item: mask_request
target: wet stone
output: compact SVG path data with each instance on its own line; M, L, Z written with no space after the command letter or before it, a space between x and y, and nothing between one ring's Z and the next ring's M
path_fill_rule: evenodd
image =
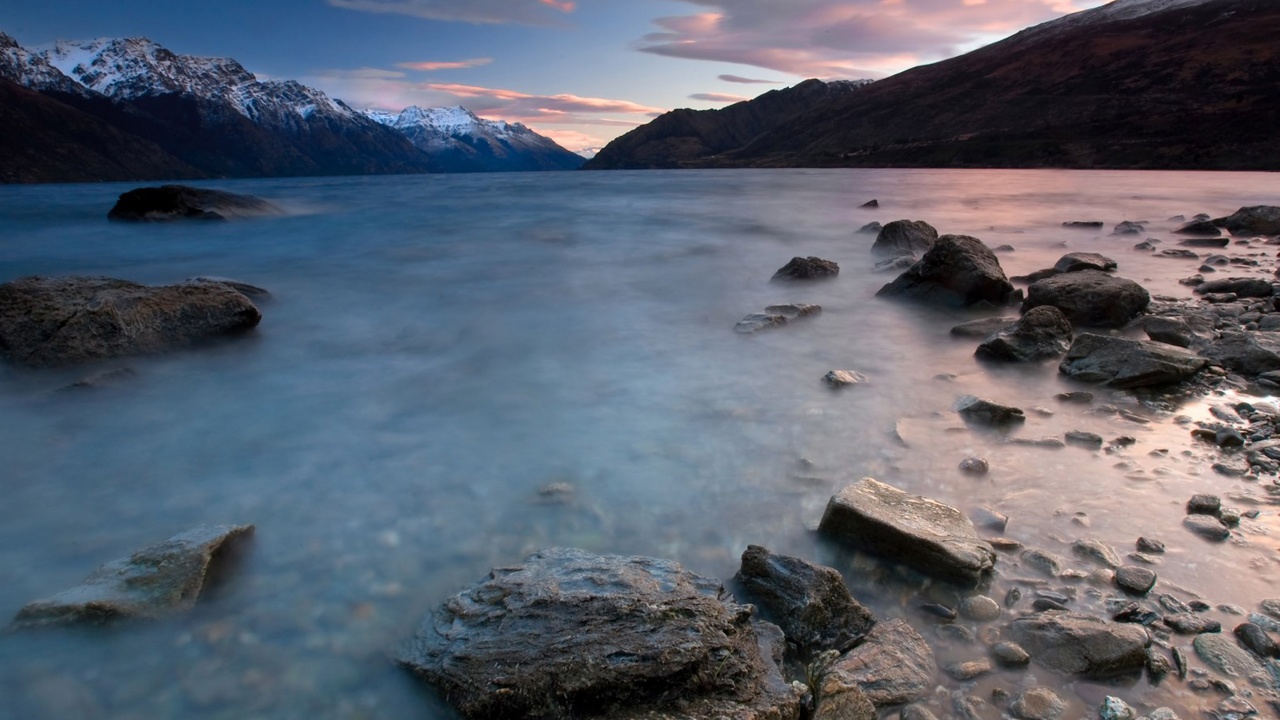
M1027 565L1050 577L1056 577L1062 573L1062 560L1053 554L1039 549L1027 549L1019 555L1020 559Z
M1245 622L1234 628L1233 633L1242 645L1261 658L1271 658L1280 657L1280 646L1258 625Z
M879 623L872 629L864 642L842 656L833 664L823 684L823 693L835 695L852 686L858 687L877 708L911 702L924 696L932 686L936 669L933 653L926 641L902 619L895 619Z
M1153 588L1157 578L1156 573L1147 568L1135 566L1123 566L1116 569L1115 576L1116 586L1128 593L1141 596L1146 594Z
M990 648L991 657L1002 667L1023 667L1030 663L1030 656L1022 647L1015 643L1006 641L997 643Z
M1010 638L1028 651L1035 662L1055 672L1092 677L1107 677L1141 671L1146 665L1146 651L1151 641L1145 630L1135 625L1112 623L1091 616L1067 612L1046 612L1014 620L1009 626Z
M1076 430L1065 433L1065 439L1068 444L1091 449L1101 448L1105 440L1100 435L1091 432Z
M787 264L775 272L771 280L776 281L804 281L835 278L839 273L839 267L836 262L816 257L797 257L792 258Z
M1100 720L1133 720L1136 716L1134 709L1118 697L1112 696L1107 696L1104 700L1099 709L1099 714Z
M1194 651L1206 665L1227 677L1242 679L1260 687L1268 687L1271 682L1270 675L1261 661L1251 653L1237 645L1233 639L1220 634L1199 634L1193 642Z
M1220 633L1221 625L1219 621L1196 614L1176 614L1163 617L1164 624L1177 634L1186 635L1196 635L1204 633Z
M1148 675L1154 682L1158 682L1163 678L1173 671L1173 665L1171 660L1154 646L1147 649L1147 653L1146 668Z
M960 462L959 466L959 470L967 474L976 475L981 475L989 473L989 464L987 460L977 457L967 457Z
M980 507L971 512L970 517L975 526L997 532L1004 532L1008 525L1009 520L1008 516L993 509L984 507Z
M1065 402L1085 404L1091 403L1094 399L1094 394L1086 391L1073 391L1060 393L1055 397L1060 401Z
M936 716L924 706L917 704L910 704L903 707L900 711L899 716L899 720L937 720Z
M982 661L972 661L956 663L949 665L945 668L945 672L952 678L958 681L968 681L987 674L991 672L992 668L991 664L984 660Z
M1182 522L1183 526L1194 533L1209 540L1220 541L1230 537L1230 529L1214 516L1196 514L1185 517Z
M1072 545L1073 554L1094 561L1111 568L1119 567L1122 563L1118 553L1108 545L1097 539L1078 539Z
M822 378L828 385L834 388L839 388L857 385L861 385L867 383L867 377L860 372L849 370L831 370Z
M984 425L999 427L1025 422L1025 414L1021 409L966 395L958 399L955 407L958 413L968 422Z
M982 595L964 597L959 606L959 614L967 619L979 622L989 622L998 618L1001 613L1000 605L992 598Z
M1260 602L1260 609L1265 613L1273 618L1280 620L1280 599L1265 599Z

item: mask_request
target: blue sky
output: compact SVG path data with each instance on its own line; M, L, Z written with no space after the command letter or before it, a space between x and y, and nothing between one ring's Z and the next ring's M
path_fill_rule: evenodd
M876 78L973 49L1036 23L1103 4L1103 0L226 0L215 2L175 2L171 0L23 0L0 4L0 29L28 47L61 40L145 36L180 54L233 57L259 76L298 79L356 106L398 111L408 105L463 105L485 117L520 121L574 149L600 145L668 108L715 108L808 78Z

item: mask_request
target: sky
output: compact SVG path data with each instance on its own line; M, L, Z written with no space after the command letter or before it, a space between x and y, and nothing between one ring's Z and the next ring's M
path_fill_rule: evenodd
M179 54L234 58L261 78L296 79L356 107L398 111L408 106L464 106L482 117L523 123L574 151L598 146L674 107L717 108L807 79L877 79L972 50L1035 24L1104 4L1106 0L220 0L216 2L175 2L171 0L16 0L0 3L0 29L26 46L103 37L146 37Z

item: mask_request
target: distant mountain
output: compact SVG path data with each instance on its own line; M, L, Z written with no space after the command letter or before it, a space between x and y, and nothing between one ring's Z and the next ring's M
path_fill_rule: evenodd
M647 124L625 134L609 143L584 165L584 169L627 169L676 168L695 165L721 153L740 148L762 134L807 111L850 95L870 81L848 81L824 82L817 80L807 80L789 88L770 91L754 99L713 110L678 109L664 114Z
M414 146L430 155L435 162L451 171L498 171L573 170L582 165L584 158L563 148L550 139L534 132L522 124L481 119L463 107L423 108L412 106L397 114L365 109L364 114L371 119L404 134Z
M690 165L723 167L764 166L1098 167L1280 170L1280 145L1275 140L1280 118L1280 6L1275 0L1120 0L1105 6L1060 18L962 56L907 71L818 106L779 125L742 146Z

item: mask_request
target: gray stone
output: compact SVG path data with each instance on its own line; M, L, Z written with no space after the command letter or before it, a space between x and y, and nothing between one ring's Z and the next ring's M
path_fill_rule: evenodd
M1003 667L1023 667L1029 664L1031 658L1025 649L1013 642L1003 641L991 646L990 653L997 663Z
M1280 207L1272 206L1253 206L1241 208L1231 215L1214 221L1214 223L1226 229L1233 235L1239 236L1258 235L1280 235Z
M1036 663L1056 672L1099 678L1126 674L1141 671L1146 664L1146 649L1150 644L1150 638L1144 629L1136 625L1107 622L1096 617L1061 611L1048 611L1039 614L1016 619L1009 625L1009 637L1028 651Z
M1125 592L1141 596L1146 594L1153 588L1157 578L1156 573L1147 568L1135 566L1122 566L1116 569L1115 578L1116 585Z
M1280 620L1280 599L1274 598L1270 598L1268 599L1264 599L1260 602L1259 606L1262 611L1276 620Z
M1136 713L1133 708L1119 698L1114 696L1107 696L1104 700L1099 709L1099 714L1100 720L1134 720Z
M1115 568L1120 566L1122 562L1117 552L1107 544L1097 539L1088 538L1076 540L1072 546L1072 552L1079 556L1099 563L1110 568Z
M1192 613L1175 613L1177 614L1166 615L1162 620L1164 624L1177 634L1188 635L1197 635L1203 633L1220 633L1221 625L1219 621Z
M992 669L991 663L984 660L953 663L949 665L945 668L945 672L953 679L962 682L971 680L990 673Z
M1271 280L1255 277L1231 277L1208 281L1196 287L1193 292L1200 295L1220 293L1229 293L1241 297L1268 298L1273 294Z
M1218 496L1209 494L1196 494L1186 502L1186 513L1189 514L1217 515L1221 509L1221 501Z
M1260 687L1271 687L1270 673L1259 659L1238 645L1230 638L1222 634L1199 634L1192 643L1196 653L1208 666L1227 677L1245 680Z
M783 679L776 664L771 637L782 637L776 627L753 620L751 608L722 595L721 583L686 572L676 562L644 557L599 556L575 549L553 548L530 555L521 565L494 569L487 578L442 603L427 619L400 659L402 665L438 687L463 716L470 718L596 716L628 716L650 710L687 717L729 717L759 720L795 720L800 714L799 696Z
M962 323L951 328L950 335L960 337L975 337L984 338L1019 321L1020 317L1010 317L1000 316L983 318Z
M1032 548L1023 551L1020 555L1020 559L1031 567L1051 577L1056 577L1062 574L1063 566L1062 559L1051 553L1038 549Z
M1280 337L1275 333L1267 333L1236 331L1223 331L1218 339L1208 344L1201 351L1202 355L1229 370L1248 377L1256 377L1264 373L1280 370Z
M188 611L193 608L204 588L211 564L223 557L239 539L253 533L253 526L219 525L197 527L142 549L127 558L118 559L100 567L78 586L47 599L29 603L20 610L10 627L14 629L101 622L134 618L157 618Z
M787 264L775 272L770 280L777 281L803 281L828 279L836 277L839 272L839 265L833 261L811 256L806 258L797 256L792 258Z
M1034 307L1015 323L996 331L985 339L974 352L976 356L984 359L1004 361L1029 362L1059 357L1066 351L1071 342L1073 334L1072 325L1061 311L1051 306Z
M881 231L882 227L881 223L877 221L873 221L864 225L856 231L859 234L867 234L876 235Z
M989 470L989 465L988 461L982 458L974 457L969 457L962 460L958 468L963 472L968 474L979 475L986 474Z
M958 609L960 615L964 618L978 622L989 622L999 618L1001 611L999 603L994 599L984 595L977 595L964 598L960 603Z
M971 522L956 509L931 499L913 495L870 478L863 478L830 499L818 531L859 548L906 564L927 575L959 583L974 584L988 574L994 566L996 555L990 544L978 536Z
M878 233L871 250L874 255L893 257L925 254L939 239L937 230L924 221L897 220L886 224Z
M1224 248L1230 243L1229 239L1224 237L1192 237L1180 241L1179 245L1190 247L1205 248Z
M1022 720L1056 720L1066 711L1066 703L1050 689L1037 687L1021 692L1012 702L1009 709L1013 716Z
M1021 409L996 403L969 395L959 397L956 403L956 411L968 422L983 425L999 427L1025 422L1025 414Z
M1144 223L1132 221L1122 221L1113 228L1112 235L1131 235L1140 234L1145 232Z
M1109 271L1118 268L1115 260L1097 253L1073 252L1063 256L1055 263L1054 268L1058 273L1066 273L1087 270Z
M851 686L834 695L821 695L816 710L812 716L812 720L876 720L877 715L875 706L857 686Z
M223 220L281 214L282 210L271 203L256 197L217 190L176 185L140 188L121 194L108 215L108 219L116 221L137 221L152 222L188 219L205 220Z
M915 300L956 307L985 303L1003 306L1014 294L1014 288L1005 275L994 253L979 240L969 236L947 235L939 239L920 261L892 282L884 286L877 292L877 296Z
M932 650L924 639L902 619L893 619L876 624L863 643L846 653L833 664L822 686L822 695L835 695L852 686L859 687L877 708L911 702L925 696L933 687L937 669Z
M1221 230L1210 221L1204 220L1194 220L1184 224L1173 231L1176 234L1210 237L1215 238L1221 236Z
M821 306L809 304L787 304L767 306L763 313L757 313L749 314L735 325L735 331L742 334L748 334L784 325L796 319L819 315L822 310Z
M1143 328L1149 338L1154 341L1185 348L1190 347L1199 337L1186 321L1180 319L1164 317L1148 317L1143 322Z
M1073 324L1103 327L1121 327L1145 310L1150 302L1150 294L1135 282L1093 269L1062 274L1033 283L1028 289L1022 308L1024 313L1035 307L1047 305L1057 307Z
M1066 432L1064 437L1067 444L1093 449L1101 448L1105 440L1100 435L1091 432L1076 430Z
M1173 384L1191 377L1208 365L1208 361L1190 351L1162 343L1084 333L1076 337L1059 367L1062 373L1082 381L1106 383L1111 386L1125 389Z
M72 277L55 278L32 276L0 285L0 356L14 363L35 367L63 366L114 357L169 351L216 338L244 333L257 326L262 314L245 295L222 282L188 282L177 285L153 287L110 278Z
M869 631L875 623L875 616L851 596L842 575L832 568L813 564L799 558L772 553L764 547L752 545L742 554L740 570L735 578L754 602L781 627L788 640L793 643L806 655L829 649L843 650Z
M832 370L827 373L823 379L827 384L834 388L839 388L865 384L867 380L866 376L856 371L848 370Z
M899 716L899 720L937 720L936 716L924 706L917 704L910 704L903 707L900 711Z
M1232 632L1242 645L1261 658L1271 658L1280 657L1280 649L1275 642L1266 632L1263 628L1256 624L1247 622L1239 624Z
M1183 526L1194 533L1210 540L1219 541L1224 540L1230 537L1230 529L1215 517L1207 515L1189 515L1182 520Z

